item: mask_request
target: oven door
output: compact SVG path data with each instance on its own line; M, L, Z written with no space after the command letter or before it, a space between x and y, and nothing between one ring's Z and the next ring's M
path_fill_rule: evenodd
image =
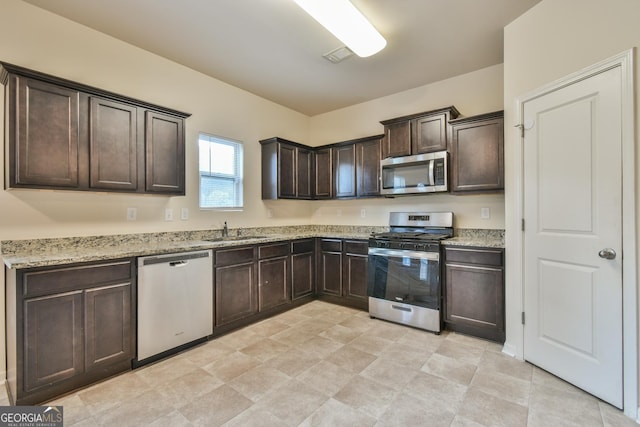
M368 296L438 310L441 304L440 267L438 252L427 252L378 248L370 247L368 253Z

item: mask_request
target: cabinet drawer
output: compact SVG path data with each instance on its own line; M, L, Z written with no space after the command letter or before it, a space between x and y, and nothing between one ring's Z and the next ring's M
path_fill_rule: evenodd
M279 243L277 244L263 245L258 247L258 256L260 259L280 256L284 256L289 254L289 243Z
M446 247L445 250L445 262L455 262L471 264L487 265L501 267L503 266L503 249L476 248Z
M353 254L368 255L368 241L359 241L347 240L344 242L345 248L345 252L349 254Z
M58 268L47 269L36 271L26 271L23 276L23 296L28 297L51 294L90 287L108 283L129 282L132 277L132 264L130 260L123 261Z
M219 250L215 252L215 265L221 265L238 264L254 260L255 256L254 247L242 247L244 248L225 249Z
M294 254L313 252L314 248L313 239L306 239L302 240L299 240L291 242L291 252Z
M322 251L333 252L341 252L342 250L342 241L340 240L326 239L322 239L321 242L321 249Z

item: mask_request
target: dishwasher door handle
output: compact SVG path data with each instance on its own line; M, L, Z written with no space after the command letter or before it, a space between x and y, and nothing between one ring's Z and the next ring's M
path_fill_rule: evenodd
M172 267L182 267L187 265L188 263L188 261L182 260L178 261L173 261L168 264Z

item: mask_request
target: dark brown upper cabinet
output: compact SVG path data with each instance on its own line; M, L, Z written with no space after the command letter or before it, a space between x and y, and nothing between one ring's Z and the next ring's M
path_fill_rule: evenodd
M382 141L382 158L406 156L438 151L448 150L448 121L457 117L459 113L454 106L410 115L379 122L384 125L384 137Z
M367 197L379 196L380 146L383 135L376 135L313 148L278 137L271 138L260 141L262 152L262 199L325 199Z
M380 170L381 146L382 136L378 135L358 142L356 144L356 167L357 197L375 197L380 195Z
M260 141L262 153L262 199L311 199L313 186L313 153L310 147L278 137L274 137Z
M79 125L80 117L80 91L33 79L4 74L2 80L6 86L5 99L6 126L7 162L5 169L6 187L49 187L73 189L80 187L79 155L80 147Z
M185 195L184 121L188 114L6 63L1 63L0 81L5 85L6 136L5 188L25 188L128 192Z
M494 112L450 121L452 132L451 157L451 191L455 193L472 193L502 191L504 187L504 126L503 111Z
M89 156L90 174L90 187L94 189L137 191L139 185L138 176L137 107L95 97L90 97L90 108Z
M356 197L357 193L356 178L356 149L355 144L349 144L340 146L333 147L334 165L334 174L335 190L334 194L335 198L351 198Z
M372 136L343 142L333 145L334 159L335 198L374 197L380 195L380 147L383 135Z
M314 179L313 186L314 184L313 199L329 199L333 198L333 149L329 147L327 148L315 149L313 156L314 160Z
M184 120L174 116L156 112L146 111L145 116L146 178L146 192L155 193L184 194L185 186L185 159L184 128Z

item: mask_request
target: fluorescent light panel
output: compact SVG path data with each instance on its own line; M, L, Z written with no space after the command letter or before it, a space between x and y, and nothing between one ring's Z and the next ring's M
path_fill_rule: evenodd
M368 57L382 50L386 45L386 41L357 8L348 0L294 0L297 4L360 57Z

